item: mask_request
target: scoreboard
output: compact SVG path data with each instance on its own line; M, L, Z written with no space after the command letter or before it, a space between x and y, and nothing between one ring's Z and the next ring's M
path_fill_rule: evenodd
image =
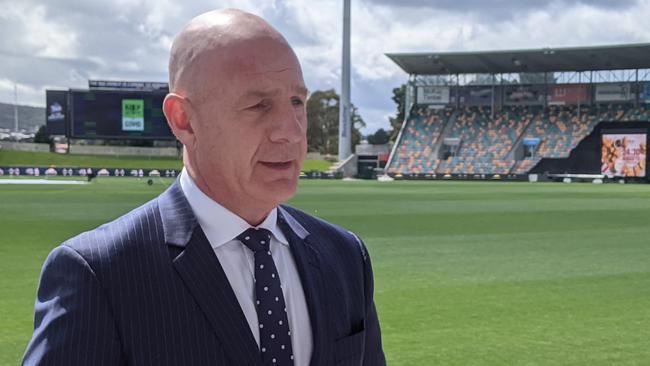
M70 114L71 118L70 138L102 138L161 139L175 139L168 125L162 109L162 105L166 94L159 92L129 91L95 90L70 90Z
M51 108L53 113L49 113L46 122L51 133L64 134L70 138L93 139L138 139L173 140L175 137L168 125L162 109L163 102L167 92L166 83L148 83L89 81L89 90L73 89L62 91L47 90L48 107L51 101Z

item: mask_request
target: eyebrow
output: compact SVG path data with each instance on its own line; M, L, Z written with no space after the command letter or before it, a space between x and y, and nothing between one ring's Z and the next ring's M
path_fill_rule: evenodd
M245 93L241 99L256 98L265 98L274 96L280 93L280 89L273 89L271 90L250 90ZM307 88L303 86L298 86L293 88L295 93L301 95L308 95L309 92Z
M305 87L303 86L299 86L295 88L294 88L297 93L303 95L307 95L309 94L309 90Z

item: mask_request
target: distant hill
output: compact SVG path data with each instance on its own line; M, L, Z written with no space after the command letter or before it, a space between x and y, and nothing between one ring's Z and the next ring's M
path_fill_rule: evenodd
M18 112L19 128L24 129L31 130L45 124L45 107L37 107L18 105ZM15 125L14 118L14 104L0 103L0 128L7 128L13 130Z

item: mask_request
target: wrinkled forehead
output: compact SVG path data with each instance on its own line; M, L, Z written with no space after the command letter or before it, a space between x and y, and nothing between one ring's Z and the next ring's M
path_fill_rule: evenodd
M299 62L295 54L288 44L271 39L258 38L234 44L224 50L226 52L220 52L221 59L216 62L221 61L223 67L226 71L238 74L251 74L269 72L276 72L289 69L300 71L301 70Z
M283 36L263 19L236 9L227 9L204 13L191 20L173 42L170 58L170 86L173 92L192 94L206 79L215 76L222 81L232 75L293 69L302 75L298 61L293 51Z
M259 38L230 44L224 47L208 51L198 60L195 71L195 85L200 93L230 90L240 87L242 83L271 83L281 80L289 88L305 88L300 64L295 54L288 44L271 39Z

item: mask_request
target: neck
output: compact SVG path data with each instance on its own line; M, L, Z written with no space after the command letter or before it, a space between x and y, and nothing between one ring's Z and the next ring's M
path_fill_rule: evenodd
M201 174L189 164L185 164L185 169L195 184L204 194L217 203L224 207L244 220L253 227L260 225L266 218L275 206L258 202L250 203L245 199L239 198L225 192L220 192L210 188Z

